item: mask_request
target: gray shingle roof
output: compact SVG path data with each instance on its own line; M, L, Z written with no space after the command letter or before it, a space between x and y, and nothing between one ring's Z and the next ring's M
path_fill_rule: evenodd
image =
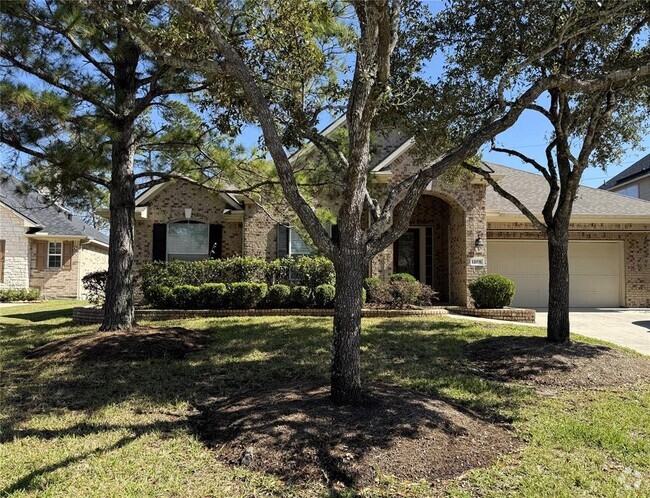
M632 179L645 173L650 173L650 153L617 175L607 181L598 188L607 190L619 184Z
M86 237L108 245L109 240L107 236L84 222L78 217L72 215L65 210L49 202L40 194L31 190L26 192L25 184L12 175L0 168L0 202L29 220L39 227L35 232L41 231L50 235L78 237Z
M647 216L650 222L650 201L633 198L607 191L584 186L580 186L578 190L573 209L573 214L583 216ZM499 182L502 187L517 197L535 214L541 213L548 191L548 185L545 179L540 175L492 163L486 163L494 170L495 174L504 176ZM520 214L519 209L488 186L486 198L486 206L489 211L496 211L503 214Z

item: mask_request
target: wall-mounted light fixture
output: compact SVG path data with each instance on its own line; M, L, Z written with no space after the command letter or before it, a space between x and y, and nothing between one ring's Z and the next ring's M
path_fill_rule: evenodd
M482 237L482 234L479 234L475 241L475 248L476 252L482 252L485 246L485 243Z
M185 208L184 211L185 218L188 220L191 218L192 213L192 209L190 208Z

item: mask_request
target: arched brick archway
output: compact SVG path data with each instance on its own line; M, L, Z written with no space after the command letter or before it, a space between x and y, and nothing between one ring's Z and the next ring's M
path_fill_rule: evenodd
M431 285L439 293L440 303L464 306L469 304L467 285L470 281L485 272L485 267L474 267L469 264L470 258L483 254L477 254L475 243L476 238L481 237L485 240L486 230L484 203L484 186L468 184L464 188L446 189L431 188L422 195L411 218L409 231L392 246L388 248L373 260L371 274L386 280L393 272L405 272L412 273L424 283Z

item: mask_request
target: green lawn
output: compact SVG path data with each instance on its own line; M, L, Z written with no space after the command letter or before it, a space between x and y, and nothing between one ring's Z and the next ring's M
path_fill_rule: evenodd
M59 364L23 359L24 351L37 344L95 330L93 326L75 327L70 319L72 302L48 302L0 309L0 351L2 396L0 400L0 496L331 496L323 486L290 486L277 478L226 465L188 431L187 409L211 398L280 381L327 379L331 319L290 317L195 319L163 324L210 330L215 339L208 348L181 361L159 360L89 364ZM461 347L469 342L496 335L531 335L540 329L437 318L404 319L364 319L363 356L363 379L395 383L465 406L495 420L512 421L517 437L526 443L520 453L502 458L490 467L469 472L461 478L433 485L407 482L385 476L370 489L344 490L343 496L425 496L448 494L455 496L650 496L650 390L647 386L615 391L583 391L554 396L538 396L528 388L479 378L462 358Z

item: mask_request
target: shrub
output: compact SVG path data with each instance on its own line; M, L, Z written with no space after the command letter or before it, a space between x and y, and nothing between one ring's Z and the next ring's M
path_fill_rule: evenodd
M515 293L515 285L513 281L499 274L489 274L480 277L471 282L468 286L472 297L475 303L478 308L502 308L511 304L513 298Z
M199 296L200 289L198 286L188 285L181 285L172 288L173 304L175 309L195 309L200 307Z
M314 293L314 300L317 307L322 308L329 308L333 307L335 294L335 286L328 284L321 284L315 288Z
M266 261L260 258L242 257L236 257L225 260L226 267L230 278L232 282L253 282L263 280L265 271Z
M392 297L392 305L399 308L409 305L418 304L421 293L422 284L417 281L402 280L398 279L389 283L389 291Z
M210 309L215 309L226 308L228 305L227 301L228 291L227 286L222 283L205 283L200 286L198 300L201 308Z
M105 292L108 272L104 270L100 271L97 271L86 274L82 279L82 284L86 292L87 301L96 306L102 306L105 300Z
M305 286L294 286L291 290L291 300L292 304L296 306L301 308L305 308L309 307L313 305L313 299L311 290Z
M368 302L379 302L379 295L384 285L383 281L381 279L373 277L364 279L364 289L366 290Z
M229 286L229 302L231 306L236 309L246 309L255 308L265 297L267 293L267 285L264 283L240 282L235 282Z
M309 289L313 290L320 285L332 285L334 282L334 267L332 262L327 258L318 256L314 257L303 257L305 256L294 259L290 269L293 270L293 276L299 285L308 287Z
M418 300L418 304L427 306L433 304L433 301L438 301L438 292L428 285L422 284L420 286L420 294Z
M417 280L414 276L407 273L395 273L390 276L390 282L402 281L411 282L416 282Z
M37 300L40 296L40 290L33 288L28 289L26 288L24 289L10 289L0 290L0 302L28 301L32 301Z
M150 285L144 293L146 301L155 308L162 309L174 307L172 290L170 287L163 285Z
M280 284L275 284L270 287L268 291L267 300L268 305L273 308L284 308L289 306L290 304L291 289L288 285Z

